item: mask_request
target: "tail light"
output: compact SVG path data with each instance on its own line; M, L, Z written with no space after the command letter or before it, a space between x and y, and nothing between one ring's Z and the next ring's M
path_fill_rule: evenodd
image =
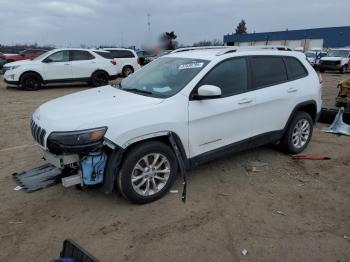
M141 65L141 63L140 58L137 58L137 64Z
M320 85L321 84L323 83L323 79L321 74L319 72L318 76Z
M109 61L114 65L116 65L118 63L114 60Z

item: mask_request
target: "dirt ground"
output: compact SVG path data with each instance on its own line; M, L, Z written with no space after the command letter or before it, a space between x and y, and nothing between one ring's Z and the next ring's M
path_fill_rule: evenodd
M181 178L177 180L174 190L178 189L180 193L170 193L159 201L145 205L132 205L116 193L106 196L97 189L77 190L73 188L64 188L60 185L29 194L23 191L13 191L16 184L11 176L14 172L29 169L43 163L39 150L35 145L30 133L29 124L31 114L40 104L51 99L88 88L87 86L53 87L34 92L30 92L9 88L0 80L0 219L0 261L48 261L58 256L64 239L70 238L76 241L101 261L279 261L350 261L350 137L320 133L320 124L315 128L312 140L304 154L328 156L333 159L326 161L296 161L270 147L263 147L234 155L201 166L190 172L188 182L188 199L186 205L181 202ZM324 74L324 106L332 107L337 93L336 84L341 78L350 78L350 75ZM269 164L260 172L247 172L244 167L252 161L261 161ZM248 254L241 254L245 248Z

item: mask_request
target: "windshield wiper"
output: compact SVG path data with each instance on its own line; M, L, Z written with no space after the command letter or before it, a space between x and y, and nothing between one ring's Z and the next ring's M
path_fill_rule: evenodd
M150 91L142 90L143 89L132 88L128 89L125 88L121 90L128 91L138 93L146 94L150 95L154 94Z

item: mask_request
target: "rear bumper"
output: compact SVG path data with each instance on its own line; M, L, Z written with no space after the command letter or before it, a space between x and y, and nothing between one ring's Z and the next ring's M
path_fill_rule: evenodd
M118 74L114 75L110 75L109 77L109 80L115 80L118 76Z

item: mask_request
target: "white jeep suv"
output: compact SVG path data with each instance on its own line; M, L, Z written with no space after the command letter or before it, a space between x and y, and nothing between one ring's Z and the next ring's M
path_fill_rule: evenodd
M287 152L295 154L304 151L311 138L314 124L321 109L321 82L316 72L307 61L304 54L290 51L244 50L229 47L225 48L182 51L161 57L126 78L118 85L101 87L72 94L50 101L40 106L33 114L31 126L34 138L40 144L46 160L62 169L75 169L75 176L70 180L83 185L102 184L104 192L112 192L115 183L122 194L129 200L136 203L145 203L158 199L167 193L175 179L179 168L183 171L222 155L266 144L277 144Z
M125 78L131 74L137 70L141 68L140 61L140 60L135 51L131 49L119 48L105 48L102 50L105 50L111 53L111 55L115 60L117 64L117 70L118 74L122 74Z
M55 49L47 52L32 60L25 60L8 63L3 67L5 83L14 85L18 85L27 90L38 90L44 85L49 83L72 82L76 81L81 82L85 81L89 82L94 86L107 85L109 80L115 79L117 76L117 66L115 61L111 57L109 52L101 50L80 49L72 48L64 48L62 49Z

